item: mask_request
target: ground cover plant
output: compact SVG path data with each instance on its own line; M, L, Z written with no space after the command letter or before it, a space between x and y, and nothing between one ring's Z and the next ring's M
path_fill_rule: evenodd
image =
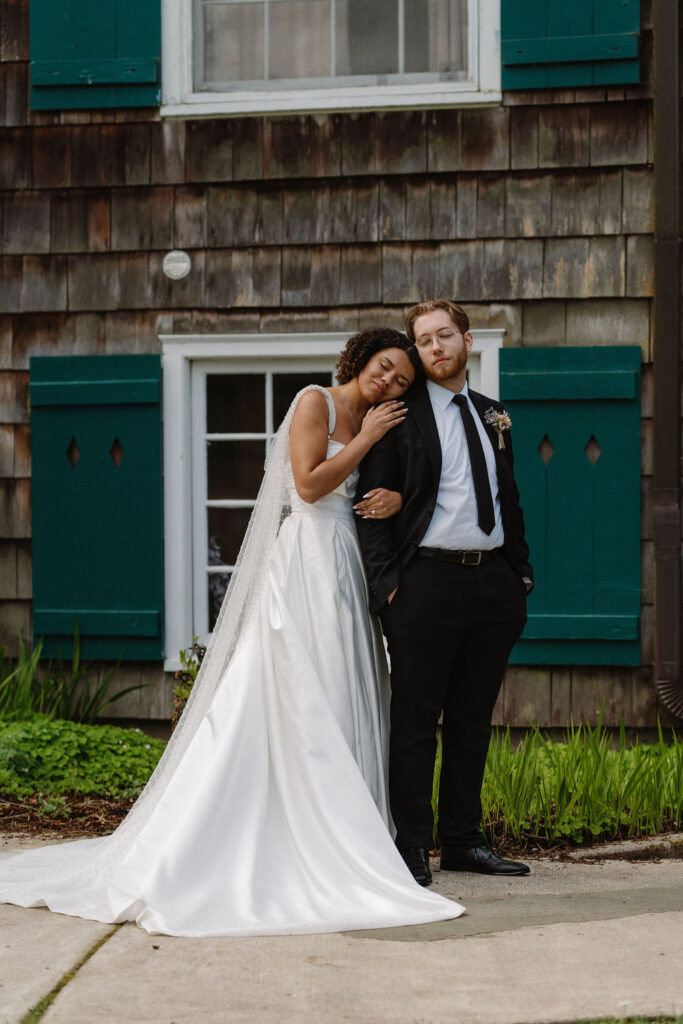
M42 793L52 797L74 792L86 795L109 796L127 798L139 795L157 763L165 745L163 741L148 736L137 729L126 729L108 725L92 726L38 717L32 720L17 722L0 722L0 793L19 797Z
M162 740L151 738L137 729L127 729L106 725L88 725L38 716L32 719L14 722L0 722L0 824L29 829L49 825L62 829L66 822L80 822L77 832L107 831L116 826L143 788L166 746Z

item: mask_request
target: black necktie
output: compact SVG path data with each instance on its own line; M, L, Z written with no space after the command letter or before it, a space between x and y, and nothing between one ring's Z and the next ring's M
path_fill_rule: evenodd
M463 394L454 395L453 402L459 407L465 432L473 476L475 494L477 503L478 517L478 524L484 533L490 535L494 527L495 521L494 510L485 457L480 437L466 398Z

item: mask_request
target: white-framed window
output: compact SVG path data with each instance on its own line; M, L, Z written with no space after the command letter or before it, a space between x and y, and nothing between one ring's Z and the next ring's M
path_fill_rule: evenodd
M162 116L192 116L411 108L500 103L501 99L500 45L500 0L260 0L162 0Z
M333 384L335 363L349 335L344 332L290 335L162 335L164 472L165 632L166 671L179 669L178 654L197 635L206 640L215 620L260 485L267 448L295 393L308 383ZM498 356L504 333L503 329L473 331L474 345L468 361L468 375L472 387L494 398L498 397Z

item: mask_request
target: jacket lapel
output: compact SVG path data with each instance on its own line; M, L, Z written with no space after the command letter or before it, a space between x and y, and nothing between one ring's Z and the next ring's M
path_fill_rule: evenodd
M435 420L427 388L423 385L419 385L409 391L406 397L406 404L411 410L410 414L413 418L423 438L429 457L435 480L438 484L441 472L441 447Z
M469 390L469 396L484 426L493 447L498 475L499 483L499 487L510 475L510 469L508 461L504 453L504 449L499 449L499 443L498 434L493 427L486 423L485 416L487 409L491 408L492 404L491 400L480 394Z

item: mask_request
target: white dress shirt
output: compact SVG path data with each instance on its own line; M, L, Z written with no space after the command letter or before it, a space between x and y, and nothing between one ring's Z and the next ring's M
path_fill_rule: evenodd
M429 526L421 542L422 546L460 550L490 550L502 546L504 542L495 454L484 425L469 397L466 382L460 392L466 398L481 440L487 468L494 508L495 523L491 534L487 535L478 525L478 512L468 447L460 409L453 402L454 392L430 380L427 385L441 446L442 458L441 474L435 509Z

